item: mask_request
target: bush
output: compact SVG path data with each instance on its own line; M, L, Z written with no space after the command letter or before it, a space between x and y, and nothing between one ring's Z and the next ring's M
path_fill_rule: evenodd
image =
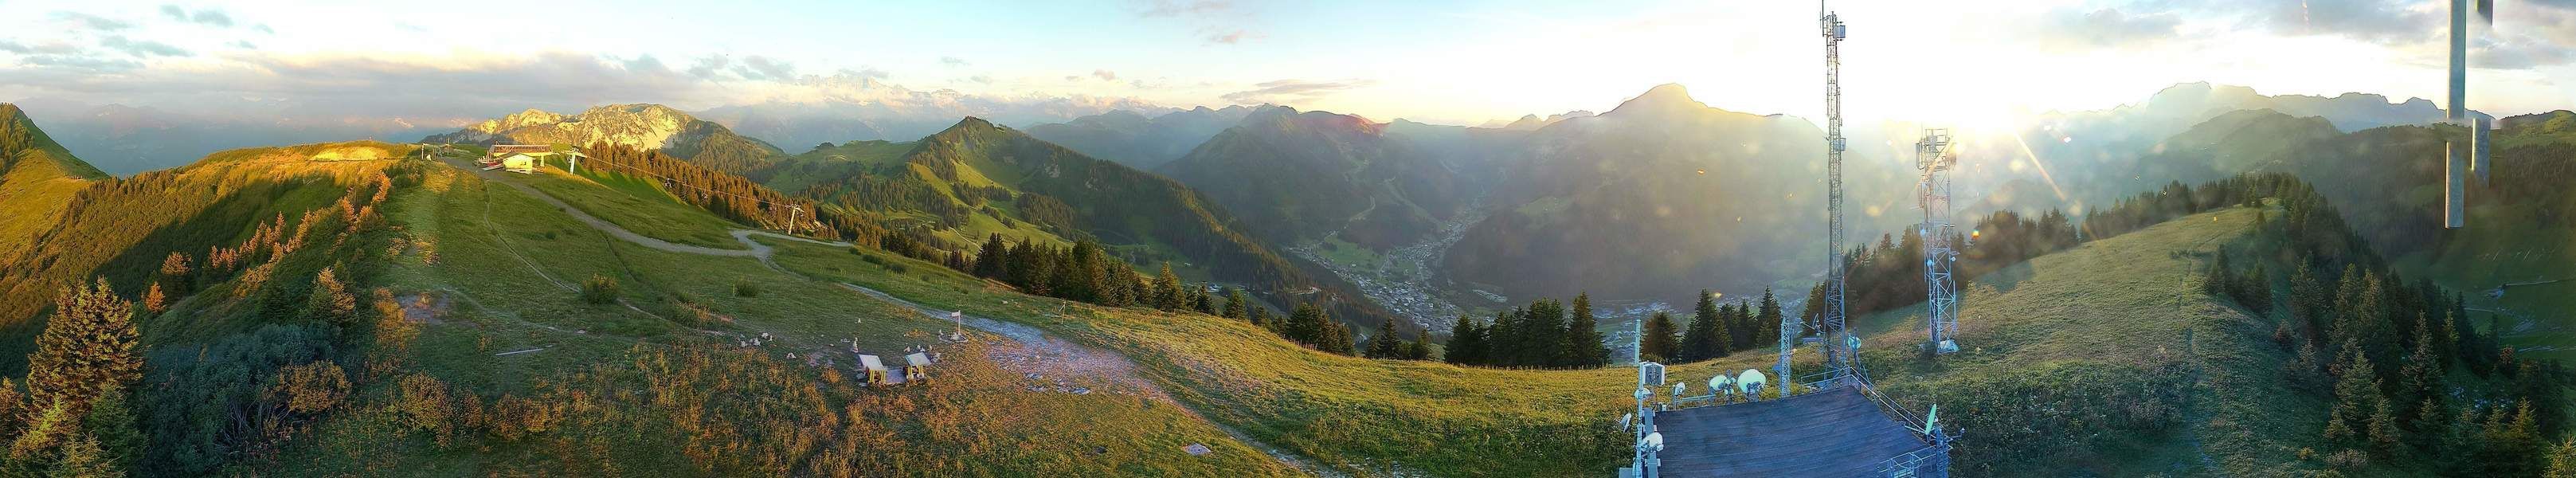
M745 279L738 279L734 287L736 295L740 297L757 297L761 295L762 290L758 284Z
M594 275L583 284L580 296L583 301L592 304L607 304L615 301L620 294L619 286L613 278L598 275Z

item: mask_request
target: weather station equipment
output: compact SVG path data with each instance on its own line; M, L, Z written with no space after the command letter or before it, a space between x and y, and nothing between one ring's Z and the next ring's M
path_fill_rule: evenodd
M1953 272L1959 254L1951 243L1956 227L1951 221L1951 180L1949 172L1955 168L1957 160L1953 151L1950 133L1945 129L1926 129L1915 146L1916 166L1921 173L1917 187L1919 207L1924 212L1924 221L1916 228L1924 250L1924 278L1927 285L1927 348L1938 355L1959 351L1955 338L1958 325L1957 309L1959 296Z

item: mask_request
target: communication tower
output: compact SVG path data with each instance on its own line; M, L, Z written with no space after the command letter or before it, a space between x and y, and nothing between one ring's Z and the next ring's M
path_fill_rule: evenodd
M1856 352L1845 342L1846 329L1844 242L1843 185L1842 161L1847 142L1842 135L1841 92L1839 81L1839 44L1847 35L1846 25L1821 2L1819 23L1825 46L1826 80L1826 138L1829 220L1828 263L1824 300L1815 325L1824 357L1823 370L1810 376L1816 378L1808 382L1831 386L1851 376ZM1774 370L1785 379L1789 376L1790 352L1794 350L1797 324L1791 319L1784 319L1779 361Z
M1917 168L1921 171L1918 192L1919 207L1923 210L1924 219L1917 232L1923 245L1924 257L1924 278L1927 284L1928 347L1937 354L1956 352L1958 289L1952 273L1958 253L1950 242L1956 226L1948 219L1951 212L1951 184L1949 172L1956 164L1956 157L1950 151L1951 137L1947 129L1927 129L1916 145Z

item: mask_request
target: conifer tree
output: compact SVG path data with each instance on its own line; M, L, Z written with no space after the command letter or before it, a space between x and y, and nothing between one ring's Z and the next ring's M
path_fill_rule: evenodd
M1205 283L1192 288L1189 294L1194 300L1195 304L1194 310L1206 315L1219 315L1220 311L1214 297L1205 292L1208 287Z
M1566 314L1563 304L1552 299L1538 299L1531 304L1521 324L1522 343L1516 351L1524 355L1518 362L1522 365L1549 367L1564 366L1571 363L1573 359L1568 352L1566 332Z
M979 250L977 259L974 265L973 274L983 278L1000 280L1008 277L1007 269L1009 261L1010 252L1009 247L998 232L988 235L988 239Z
M316 275L306 311L311 320L343 329L353 326L356 308L356 300L337 277L333 268L325 267Z
M1565 340L1569 362L1563 365L1579 367L1596 367L1609 363L1609 352L1601 334L1597 329L1597 320L1593 315L1588 293L1580 293L1573 301Z
M2330 412L2328 425L2324 433L2328 441L2339 442L2354 438L2367 438L2364 434L2370 432L2369 420L2374 412L2380 409L2379 385L2369 359L2355 347L2348 345L2343 354L2346 358L2335 387L2336 403Z
M1422 330L1417 333L1412 341L1405 343L1404 348L1405 358L1409 360L1429 360L1431 351L1430 338L1431 334L1429 330Z
M1400 339L1396 334L1393 320L1382 321L1375 336L1371 337L1369 345L1362 355L1367 358L1380 359L1399 358L1401 353Z
M1645 361L1670 361L1677 351L1679 339L1675 334L1675 325L1667 312L1658 311L1651 315L1643 328L1643 334L1639 343L1639 359Z
M163 312L166 308L166 298L163 292L160 284L156 282L149 285L149 289L142 299L142 304L145 309L154 313L158 313Z
M1742 334L1747 338L1739 342L1736 348L1751 348L1767 339L1776 338L1779 324L1783 316L1783 310L1772 289L1766 286L1761 300L1759 310L1747 328L1752 329L1756 333Z
M1186 294L1186 287L1172 270L1167 262L1162 264L1156 280L1158 295L1157 308L1169 311L1182 310L1191 304Z
M61 413L62 420L76 418L87 411L91 400L105 394L108 389L131 387L140 377L142 361L139 351L139 333L132 321L133 304L116 297L105 279L101 278L93 285L77 286L57 298L55 312L36 341L37 350L28 357L27 409Z
M1721 343L1727 335L1721 310L1716 304L1712 292L1703 289L1695 305L1693 318L1682 333L1676 348L1667 358L1677 363L1693 362L1718 356L1724 347Z
M1246 307L1249 301L1247 294L1241 290L1229 286L1224 289L1226 300L1221 313L1223 317L1240 320L1248 319Z
M1469 315L1461 314L1453 326L1451 337L1443 360L1451 364L1470 365L1479 365L1486 364L1486 329Z

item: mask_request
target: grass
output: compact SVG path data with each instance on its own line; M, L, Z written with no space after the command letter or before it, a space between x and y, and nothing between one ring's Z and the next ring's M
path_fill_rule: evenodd
M719 390L740 372L669 375L667 370L636 367L654 357L708 353L712 364L767 364L755 371L790 387L817 387L828 410L878 410L899 405L925 407L921 416L873 417L907 440L871 451L872 455L917 457L913 474L1039 476L1285 474L1287 469L1187 412L1163 403L1106 393L1085 395L1029 391L1031 380L1003 370L979 351L941 347L951 358L930 389L863 390L823 376L841 373L804 366L805 358L851 347L888 356L907 346L932 345L948 325L825 283L770 269L752 258L698 256L647 249L609 237L514 189L449 169L394 197L389 217L415 246L396 255L385 282L407 300L425 290L443 304L438 322L426 325L409 358L410 368L484 397L561 395L586 384L644 380L622 388L590 389L594 397L611 397L670 380L713 380L704 389ZM288 445L272 464L289 474L382 474L464 476L582 469L582 453L565 452L561 442L482 440L467 446L440 446L381 410L366 409L325 421ZM683 459L691 439L634 417L672 413L657 401L609 398L590 426L561 428L545 439L567 441L636 473L737 474L698 468L714 458ZM564 286L594 275L619 278L625 300L641 309L582 303ZM559 181L553 188L588 188L594 202L616 204L641 191L586 184L566 177L510 177L503 180ZM721 410L751 415L707 415L709 423L749 430L781 410ZM702 305L716 320L702 324L672 317L680 299ZM910 273L949 282L965 279L925 263ZM733 339L765 332L774 338L758 349L735 347ZM1217 452L1203 457L1186 455L1180 447L1204 442ZM744 298L733 291L739 283L756 284L763 293ZM842 248L811 246L870 268ZM500 357L495 353L533 348L541 351ZM677 214L669 210L640 208L641 214ZM740 399L758 400L772 394L746 392Z
M727 249L740 249L741 245L730 236L730 230L742 227L706 213L673 197L648 180L620 173L584 172L576 176L549 168L541 168L538 173L517 179L598 218L643 235L676 243ZM587 228L575 222L569 226Z
M1459 367L1436 363L1370 360L1322 354L1291 344L1245 322L1133 309L1110 309L1013 294L919 264L894 275L827 247L783 244L778 262L789 269L821 278L848 281L929 305L1025 323L1135 359L1156 382L1211 418L1240 429L1265 442L1356 471L1380 473L1398 469L1441 475L1574 475L1608 473L1625 453L1625 442L1609 425L1630 403L1626 391L1633 386L1633 368L1568 371L1506 370ZM1676 376L1706 376L1719 369L1716 363L1675 368Z

